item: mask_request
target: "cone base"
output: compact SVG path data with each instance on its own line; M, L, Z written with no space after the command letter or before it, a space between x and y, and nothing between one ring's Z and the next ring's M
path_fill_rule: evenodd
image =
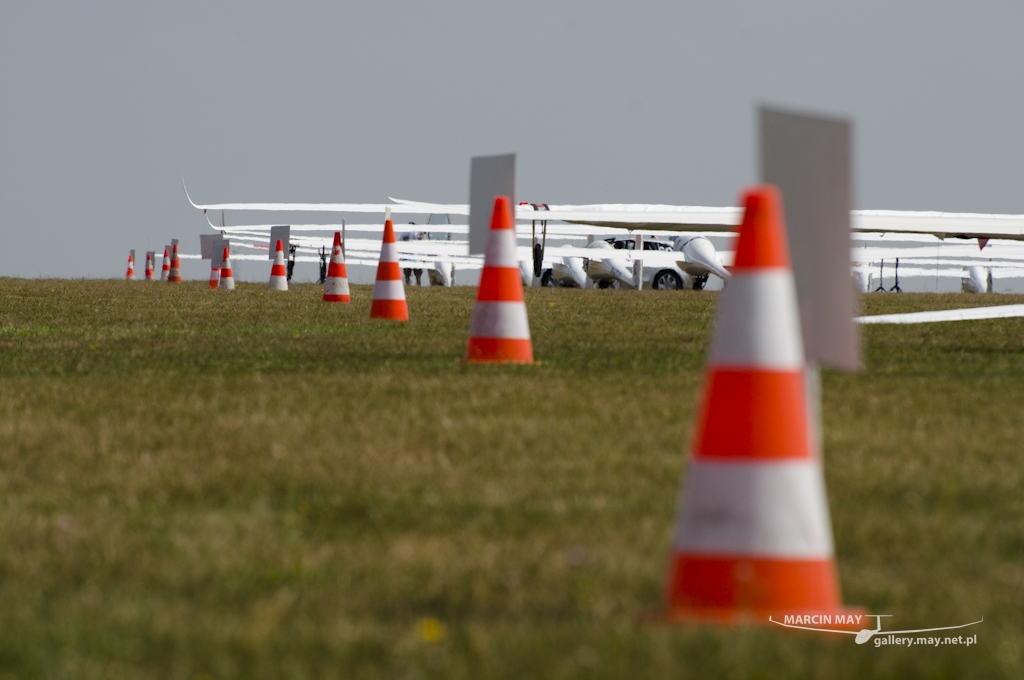
M168 277L167 281L174 283L179 283L183 282L183 278L179 276L170 276L172 277Z
M397 320L408 320L408 310L406 300L376 299L372 301L370 317L373 318Z
M329 302L350 303L350 295L342 295L326 294L322 296L324 302Z
M859 611L844 608L841 602L834 562L830 559L778 559L677 555L673 561L668 588L668 619L677 621L696 620L715 621L726 623L747 621L768 623L767 617L788 614L839 614Z
M466 363L519 363L530 364L534 363L531 340L525 339L470 337L465 358Z

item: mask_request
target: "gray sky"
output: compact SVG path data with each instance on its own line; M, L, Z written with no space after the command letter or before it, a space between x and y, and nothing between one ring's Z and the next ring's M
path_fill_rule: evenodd
M196 253L203 220L180 191L182 173L196 201L383 201L388 195L432 201L466 202L470 156L516 151L519 198L537 202L650 202L733 205L742 186L756 179L755 108L761 103L851 117L855 123L857 207L1024 213L1023 41L1024 5L1018 2L763 2L452 2L296 3L115 3L10 3L0 20L0 218L6 247L0 250L0 275L121 277L129 249L158 249L175 236ZM273 221L331 221L331 215L283 215ZM235 213L228 224L268 217ZM207 271L195 263L186 272L202 278Z

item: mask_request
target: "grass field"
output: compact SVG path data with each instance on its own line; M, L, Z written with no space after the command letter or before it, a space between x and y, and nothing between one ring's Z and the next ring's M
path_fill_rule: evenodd
M850 638L759 627L666 627L644 622L661 604L673 517L716 297L712 294L529 289L527 301L538 367L462 365L474 289L409 289L411 322L369 322L369 288L354 287L352 305L323 306L316 285L272 295L254 283L231 293L207 291L204 283L0 279L0 678L67 678L1018 678L1024 676L1024 319L864 328L866 371L823 374L826 473L844 600L889 615L888 629L955 625L983 618L976 647L894 648L857 647ZM863 298L865 314L1024 301L1008 296L877 295Z

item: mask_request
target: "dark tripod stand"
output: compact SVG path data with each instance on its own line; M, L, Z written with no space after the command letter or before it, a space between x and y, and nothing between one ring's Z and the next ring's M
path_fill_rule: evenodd
M880 263L880 269L879 286L872 292L886 292L884 285L884 258Z
M899 263L899 258L896 258L895 271L895 282L894 287L890 288L890 292L902 293L899 283L898 269Z
M319 254L320 256L319 270L320 274L318 283L321 285L325 284L328 269L327 256L327 251L325 247L321 247Z

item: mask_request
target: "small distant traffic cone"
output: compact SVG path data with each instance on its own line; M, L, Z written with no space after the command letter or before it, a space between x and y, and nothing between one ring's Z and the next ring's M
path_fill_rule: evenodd
M182 282L183 280L180 273L180 262L177 244L174 243L172 253L168 281L173 282Z
M128 265L126 273L126 280L136 280L134 265L134 251L131 251L129 255L128 261Z
M821 460L810 423L805 392L805 364L798 307L779 195L773 186L750 189L744 198L745 210L737 244L731 280L720 298L705 376L704 391L677 516L674 549L666 593L669 619L761 622L788 614L827 614L833 627L854 623L841 602Z
M341 232L335 232L333 246L323 293L323 302L341 302L346 303L350 302L350 293L345 260L341 245Z
M399 264L392 220L386 219L381 252L373 294L371 306L371 318L377 318L399 320L408 320L408 311L405 295L401 269Z
M170 257L168 248L165 247L163 258L161 274L161 281L167 281L170 273Z
M214 265L215 261L211 256L211 266L209 282L209 289L218 289L221 274L221 268Z
M220 276L218 284L218 288L222 290L235 290L235 285L230 261L229 248L224 246L223 255L223 264L220 272Z
M150 281L154 280L154 271L153 252L147 252L146 256L145 271L145 280Z
M533 363L532 345L517 256L515 230L509 197L497 197L494 204L485 258L469 333L466 361L473 363Z
M283 241L279 238L276 242L276 250L268 285L268 290L279 291L287 291L288 287L287 272L283 248Z

